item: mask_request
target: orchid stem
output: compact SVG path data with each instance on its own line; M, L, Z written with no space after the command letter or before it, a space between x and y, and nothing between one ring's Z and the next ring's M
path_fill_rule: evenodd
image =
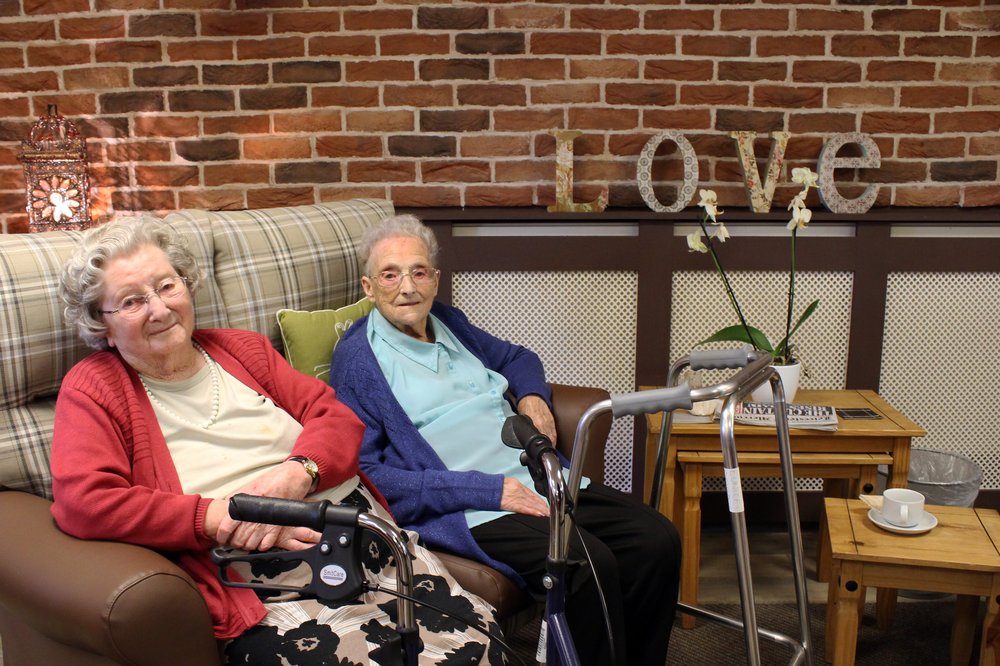
M791 256L789 276L788 299L786 322L786 334L782 343L776 351L787 362L791 361L789 350L790 346L790 338L792 314L794 305L796 268L795 259L795 246L798 227L796 226L792 231L790 238L791 248Z
M740 308L733 289L728 278L727 274L723 268L717 254L711 237L706 228L704 219L700 219L699 223L706 240L707 247L726 290L730 302L747 336L747 338L753 346L755 350L760 351L750 332L749 326Z

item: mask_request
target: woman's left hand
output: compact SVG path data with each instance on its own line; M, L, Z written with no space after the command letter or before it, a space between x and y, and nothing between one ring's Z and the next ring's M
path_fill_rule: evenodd
M556 444L556 429L554 417L547 403L538 395L531 394L523 397L518 403L517 407L520 414L527 416L531 419L536 429L549 438L553 446Z
M214 538L220 544L251 551L265 551L277 546L292 550L305 548L319 540L319 533L303 528L293 528L234 520L226 514L220 520ZM299 462L287 461L268 470L232 494L243 493L258 496L300 500L307 495L312 485L312 479Z

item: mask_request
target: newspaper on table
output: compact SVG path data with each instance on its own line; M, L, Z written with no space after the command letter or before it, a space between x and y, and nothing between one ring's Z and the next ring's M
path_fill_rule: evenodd
M834 406L788 403L786 407L789 427L831 431L836 431L838 427L837 415ZM736 405L734 419L736 423L748 425L775 426L774 405L770 403L762 403L744 402Z

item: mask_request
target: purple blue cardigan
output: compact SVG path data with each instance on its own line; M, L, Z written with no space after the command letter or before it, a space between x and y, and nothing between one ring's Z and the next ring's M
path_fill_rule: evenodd
M353 410L366 426L360 454L361 468L387 500L399 525L417 531L430 547L449 551L488 564L523 585L523 581L507 566L487 556L474 540L462 512L469 508L499 510L504 476L472 471L468 472L450 471L412 423L392 393L368 341L366 333L367 316L350 327L332 356L330 384L336 389L337 398ZM453 333L458 340L488 368L500 373L506 378L515 401L529 394L539 395L551 404L551 392L545 381L542 364L535 352L495 337L472 325L461 310L435 302L431 310Z

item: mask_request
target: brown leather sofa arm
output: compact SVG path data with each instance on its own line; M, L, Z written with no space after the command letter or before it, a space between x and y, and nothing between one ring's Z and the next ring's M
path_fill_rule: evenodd
M557 431L557 449L567 457L571 457L577 426L586 411L591 405L609 398L609 393L605 389L559 384L550 384ZM582 473L594 481L604 481L604 460L605 446L612 423L611 412L600 415L591 425L587 455Z
M104 656L110 663L219 666L219 654L207 608L194 582L182 569L152 550L128 544L76 539L60 531L49 514L50 501L20 491L0 491L0 611L21 634L32 633L32 644L44 647L48 639L62 663L68 651L81 651L79 663L105 663L98 658L87 658L86 653ZM17 666L12 655L5 644L6 666ZM48 663L45 655L32 654L30 663Z

